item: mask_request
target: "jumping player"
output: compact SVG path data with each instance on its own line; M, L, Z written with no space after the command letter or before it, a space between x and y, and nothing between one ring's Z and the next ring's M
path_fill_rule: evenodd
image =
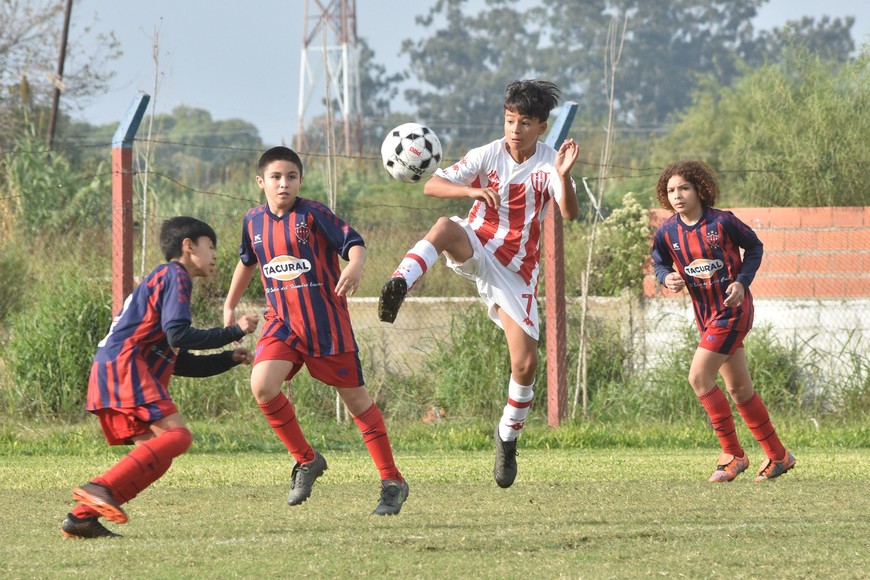
M72 491L78 503L62 523L62 535L74 538L119 537L99 522L99 517L122 524L129 520L122 506L163 475L170 467L173 459L187 450L193 439L167 390L171 375L203 377L219 374L241 363L250 364L252 357L248 349L241 347L215 354L193 355L188 349L215 349L238 340L256 329L258 317L251 313L225 328L197 329L191 325L190 301L193 278L209 276L214 270L216 258L216 234L209 225L192 217L177 217L165 221L161 227L160 242L167 263L156 267L126 299L108 334L99 344L92 366L88 386L87 409L98 417L109 445L136 445L132 451L106 472Z
M308 499L315 481L327 468L327 461L307 441L299 425L292 402L282 391L282 384L289 380L305 365L313 377L336 388L363 435L364 441L380 473L381 482L380 501L373 513L377 515L399 514L410 488L396 467L385 424L380 411L366 390L346 298L357 290L366 258L366 249L362 237L324 205L298 196L303 179L302 161L295 152L285 147L274 147L263 154L258 162L256 182L266 195L266 203L248 211L243 221L240 256L224 306L225 324L233 323L235 309L258 266L268 305L263 332L258 342L251 377L252 392L272 428L294 458L288 504L297 506ZM349 262L344 269L340 268L339 257Z
M392 324L407 293L443 253L448 266L460 275L475 283L493 321L504 331L510 355L511 374L508 383L507 403L494 434L496 453L493 478L501 488L512 486L517 473L516 452L517 441L531 407L538 360L539 319L536 298L540 258L541 221L549 201L555 200L564 219L574 220L579 211L571 170L580 150L572 139L566 139L557 152L539 140L546 130L550 112L558 105L559 89L553 83L537 80L523 80L511 83L506 90L503 106L504 118L504 137L468 152L461 161L446 169L439 169L424 185L424 194L440 198L471 198L474 202L467 217L440 217L421 241L409 250L380 292L379 319Z
M713 209L720 192L713 172L704 162L680 161L669 165L662 171L657 184L657 198L662 207L676 213L656 231L652 253L655 274L659 282L675 293L687 288L693 303L695 318L701 338L690 367L689 382L709 416L722 448L711 482L730 482L749 467L749 460L739 443L729 403L716 381L717 374L721 374L727 390L747 425L767 456L756 476L758 483L783 475L795 465L795 458L782 445L770 420L767 409L753 388L743 342L753 323L754 311L752 296L749 287L762 261L763 246L754 231L730 212Z

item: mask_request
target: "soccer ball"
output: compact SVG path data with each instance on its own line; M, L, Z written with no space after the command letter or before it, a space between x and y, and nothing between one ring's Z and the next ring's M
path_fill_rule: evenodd
M393 178L403 182L414 183L435 172L441 161L442 151L440 142L436 134L427 127L417 123L405 123L389 131L381 146L381 153L383 165Z

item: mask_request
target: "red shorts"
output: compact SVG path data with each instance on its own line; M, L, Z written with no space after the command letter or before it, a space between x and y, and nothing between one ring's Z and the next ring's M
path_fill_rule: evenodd
M293 367L286 377L287 381L291 380L304 364L307 368L312 377L328 385L339 388L354 388L364 385L362 369L357 352L349 352L336 355L313 357L300 352L276 337L269 336L261 338L256 347L254 365L267 360L281 360L293 363Z
M701 336L699 347L721 354L732 354L738 349L744 346L743 341L749 330L740 331L732 330L724 327L714 326L710 326L705 329Z
M161 400L141 406L126 408L105 408L92 411L99 419L105 437L109 445L133 445L132 437L149 433L151 424L178 412L172 400Z

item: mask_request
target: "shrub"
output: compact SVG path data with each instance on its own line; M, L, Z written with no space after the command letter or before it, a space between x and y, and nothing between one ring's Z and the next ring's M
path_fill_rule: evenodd
M4 355L10 385L3 388L0 395L11 414L31 416L79 416L83 414L89 372L94 351L108 329L112 316L108 306L111 302L110 288L105 281L86 276L88 268L58 268L43 273L45 279L30 282L44 290L32 294L33 300L11 316L9 321L10 335Z

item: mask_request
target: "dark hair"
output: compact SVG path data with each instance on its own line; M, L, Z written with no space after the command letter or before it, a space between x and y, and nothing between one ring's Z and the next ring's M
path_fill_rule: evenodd
M684 160L672 163L665 167L659 177L656 190L657 198L661 206L667 210L674 211L668 198L667 186L668 182L673 176L678 175L693 185L696 190L702 206L707 207L714 207L720 193L717 181L712 168L704 162L698 161Z
M303 166L300 158L298 154L290 148L283 146L276 146L263 153L258 162L257 169L257 173L262 177L265 169L271 162L278 160L282 160L291 162L297 165L301 178L303 173Z
M557 106L560 96L560 89L553 82L531 79L533 80L520 80L509 84L506 90L504 102L504 110L514 112L537 119L542 122L546 122L552 110Z
M160 233L160 247L167 262L183 255L182 244L183 240L188 238L196 242L201 236L207 236L216 247L217 243L215 231L206 223L193 217L179 216L163 221Z

